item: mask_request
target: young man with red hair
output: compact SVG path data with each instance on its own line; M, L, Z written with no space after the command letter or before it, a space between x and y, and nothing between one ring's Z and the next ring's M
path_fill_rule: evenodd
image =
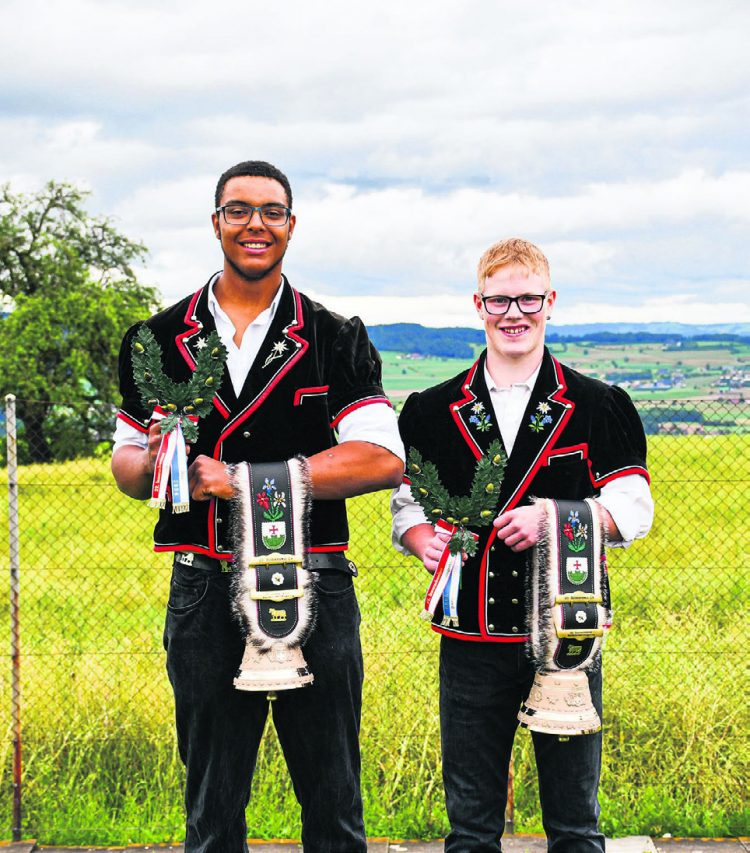
M444 618L442 602L437 604L432 626L440 635L440 708L444 787L451 830L444 847L448 853L487 853L501 849L509 765L519 709L530 691L535 671L525 652L529 632L525 607L529 555L539 538L542 509L531 497L575 500L595 497L609 544L626 545L648 533L653 515L643 427L626 392L585 376L559 363L545 346L545 331L557 298L544 254L527 240L508 239L491 246L480 259L474 305L485 332L487 347L473 366L452 379L408 398L398 421L405 447L418 449L424 459L435 463L444 486L451 495L468 495L477 462L493 440L502 441L508 460L498 498L499 513L490 527L477 527L478 551L464 562L457 602L457 626ZM601 755L601 732L564 738L534 731L533 735L543 819L550 850L556 853L593 853L604 850L597 797ZM418 557L430 573L435 572L449 536L431 525L406 484L394 493L392 504L395 547ZM593 704L601 715L601 671L587 672Z

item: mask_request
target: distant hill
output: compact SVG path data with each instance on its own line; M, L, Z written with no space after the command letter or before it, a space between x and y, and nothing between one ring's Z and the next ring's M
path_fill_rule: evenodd
M678 337L689 339L723 336L746 339L750 338L750 323L704 324L706 325L662 322L652 323L631 323L555 325L548 327L548 337L555 335L559 340L588 337L597 334L636 335L644 334L667 339Z
M652 323L582 324L549 326L546 338L551 342L586 340L601 343L636 343L659 342L668 343L682 340L707 339L750 342L750 323L697 325L663 322ZM377 349L444 357L471 358L474 351L472 345L485 343L483 330L458 327L433 328L411 323L397 323L367 327L371 338Z
M484 340L484 331L467 328L432 328L410 323L399 323L395 324L368 326L368 333L378 349L426 355L462 358L472 358L474 351L471 344L482 344Z

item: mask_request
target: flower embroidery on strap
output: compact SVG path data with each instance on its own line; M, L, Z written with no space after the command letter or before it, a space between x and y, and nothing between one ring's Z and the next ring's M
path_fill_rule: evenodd
M569 540L567 546L570 551L579 552L585 549L588 536L587 525L580 523L578 511L570 511L568 518L563 528L563 535Z
M263 509L263 517L269 521L276 521L283 518L283 510L286 506L286 497L285 492L279 492L276 486L274 478L265 478L264 484L261 490L255 496L256 503Z
M553 419L549 414L550 408L549 404L544 402L538 403L536 412L530 415L530 421L529 426L535 433L539 433L543 431L547 425L551 423Z
M473 414L469 417L469 422L475 425L477 429L482 432L489 431L491 424L491 417L486 411L483 403L477 402L472 407Z

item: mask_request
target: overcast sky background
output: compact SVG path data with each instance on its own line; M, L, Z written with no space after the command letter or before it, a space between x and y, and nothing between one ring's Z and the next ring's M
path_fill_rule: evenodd
M368 3L290 0L273 4L81 0L0 0L0 178L17 190L33 190L49 179L73 181L91 190L90 210L111 216L123 232L146 243L151 253L142 280L158 285L167 303L199 288L222 261L209 221L216 178L225 168L242 159L269 159L290 176L298 224L284 267L292 283L344 314L359 314L369 323L412 321L430 325L477 325L471 303L477 258L490 243L507 236L523 236L539 244L549 257L558 298L554 322L678 321L692 323L750 322L750 160L748 138L750 111L750 3L745 0L637 0L623 3L478 0L450 4L426 0Z

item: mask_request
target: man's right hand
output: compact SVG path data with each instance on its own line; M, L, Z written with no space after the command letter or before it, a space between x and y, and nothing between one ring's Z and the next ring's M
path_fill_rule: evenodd
M434 531L433 535L426 544L422 560L425 567L431 574L435 573L446 546L451 537L446 531L438 529Z
M131 445L123 445L116 450L112 457L111 468L119 489L131 497L141 500L148 499L151 495L151 491L155 464L162 437L160 420L151 424L148 430L148 443L146 447ZM187 453L191 449L187 446Z
M429 573L434 574L437 568L447 543L450 538L450 534L443 530L434 528L427 523L416 525L405 532L402 537L402 543L409 551L420 559Z
M155 468L155 464L161 442L162 435L161 430L161 421L156 421L151 424L148 431L148 445L146 451L146 470L152 477Z

